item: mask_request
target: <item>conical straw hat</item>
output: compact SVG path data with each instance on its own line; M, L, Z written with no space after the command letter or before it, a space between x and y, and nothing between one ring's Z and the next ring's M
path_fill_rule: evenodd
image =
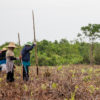
M12 48L10 47L16 48L15 43L11 42L10 44L9 42L8 48Z
M4 48L0 51L7 51L7 48Z

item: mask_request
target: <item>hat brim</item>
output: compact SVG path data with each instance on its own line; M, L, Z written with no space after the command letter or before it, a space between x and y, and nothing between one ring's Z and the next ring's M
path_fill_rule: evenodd
M7 51L7 49L3 50L0 51Z
M16 48L16 46L6 46L9 48Z

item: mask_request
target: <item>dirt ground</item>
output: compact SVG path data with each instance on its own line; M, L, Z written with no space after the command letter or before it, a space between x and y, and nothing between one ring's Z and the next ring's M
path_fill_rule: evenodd
M24 82L22 79L22 71L21 67L16 67L15 72L15 82L11 83L7 83L6 80L6 73L4 72L0 72L0 100L100 100L100 66L94 65L96 66L92 67L88 65L67 65L65 66L61 66L49 67L47 66L43 67L39 67L39 76L36 75L36 68L34 67L30 67L30 78L28 82Z

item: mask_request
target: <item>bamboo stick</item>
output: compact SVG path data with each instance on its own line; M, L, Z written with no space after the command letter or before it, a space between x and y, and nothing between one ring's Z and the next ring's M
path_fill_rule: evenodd
M35 47L35 57L36 69L36 73L38 76L39 73L38 62L37 49L37 44ZM33 25L33 30L34 38L34 42L36 42L36 38L35 27L35 26L34 13L32 9L32 13Z
M21 46L20 41L20 35L18 31L18 42L19 46Z
M20 51L20 56L21 54L21 50L20 37L20 33L18 31L18 43ZM21 60L21 66L22 64L21 73L21 77L23 80L23 70L22 59Z

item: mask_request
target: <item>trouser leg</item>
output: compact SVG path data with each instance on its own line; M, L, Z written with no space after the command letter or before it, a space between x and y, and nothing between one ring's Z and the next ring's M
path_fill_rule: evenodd
M12 70L11 75L11 82L14 82L14 70Z
M14 82L14 69L11 73L11 71L7 73L7 79L6 77L7 82Z
M6 79L8 83L10 80L10 72L8 72L7 75Z
M0 68L0 72L2 70L1 66Z
M27 65L27 74L29 78L29 67Z
M29 79L29 67L27 65L27 82Z
M2 66L0 66L0 71L2 71Z
M23 80L28 81L29 79L29 74L28 65L25 70L25 67L23 65Z
M23 80L25 80L26 76L26 74L24 66L23 67Z

